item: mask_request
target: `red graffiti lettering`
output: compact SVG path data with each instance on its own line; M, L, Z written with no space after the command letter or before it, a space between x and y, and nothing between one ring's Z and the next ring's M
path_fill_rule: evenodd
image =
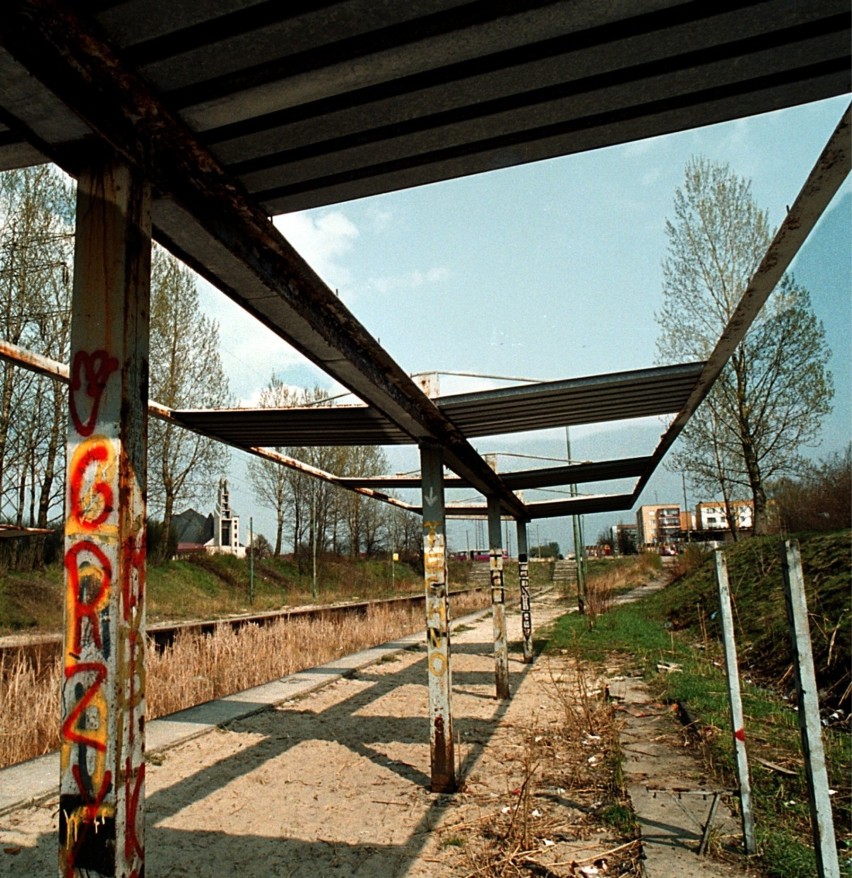
M65 678L69 679L79 673L94 672L96 676L94 681L71 711L62 725L62 735L65 740L79 743L102 752L106 751L105 730L100 730L101 739L85 735L83 730L79 730L75 725L88 706L94 700L107 676L107 668L103 663L97 662L75 664L65 668ZM80 769L76 765L72 767L75 772Z
M126 832L124 850L125 861L129 862L135 854L140 859L144 857L144 850L138 832L137 822L139 805L144 781L145 769L144 763L139 766L134 777L132 772L130 759L128 757L125 762L125 795L127 811ZM131 791L131 781L133 777L133 787Z
M70 514L84 530L93 531L103 523L113 511L113 491L111 485L102 479L95 479L92 485L92 492L100 496L101 502L98 513L91 518L91 509L84 507L81 503L86 473L90 466L99 464L106 465L111 457L108 448L102 445L96 445L85 450L78 460L73 461L70 476Z
M90 353L83 351L77 351L72 364L71 375L70 411L73 424L80 435L86 437L92 434L96 424L103 393L110 375L118 369L118 360L102 349ZM88 416L84 421L80 416L77 402L81 389L91 401Z
M122 573L123 617L125 622L129 621L134 617L132 611L142 604L144 591L144 571L146 559L146 545L143 539L138 539L134 536L130 536L124 543L123 550L124 561ZM134 572L137 573L134 589Z
M66 554L64 563L68 574L68 591L73 613L73 645L72 652L79 654L82 643L82 619L89 618L94 644L101 650L102 644L98 615L104 600L109 592L112 576L112 568L109 560L102 550L93 542L86 540L73 544ZM85 600L80 593L80 570L78 558L82 552L87 552L94 556L100 568L89 565L92 571L84 577L87 595ZM89 595L90 585L93 579L100 579L97 588Z

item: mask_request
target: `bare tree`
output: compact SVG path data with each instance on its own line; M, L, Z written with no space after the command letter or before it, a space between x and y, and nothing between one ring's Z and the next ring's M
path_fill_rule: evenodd
M830 411L833 392L832 377L827 368L829 354L823 327L812 311L808 292L789 275L783 278L718 379L708 397L684 429L672 467L685 470L698 487L721 492L729 503L735 490L749 491L754 505L754 533L765 532L767 525L766 481L802 466L801 448L816 441L821 418ZM707 359L770 241L767 214L754 203L749 182L735 175L727 165L715 164L704 158L695 158L687 165L683 187L675 191L674 218L667 223L668 255L663 264L663 307L656 317L661 328L657 356L662 363Z
M166 251L155 247L152 263L150 357L150 397L172 408L208 408L226 406L229 401L228 382L220 359L218 324L200 312L198 295L194 275ZM164 534L168 536L177 503L212 497L220 476L228 467L230 455L226 446L186 430L172 423L152 419L149 424L148 466L149 482L149 505L162 516Z
M382 513L381 502L353 492L341 498L345 522L348 534L349 555L354 558L358 557L362 549L369 555L377 553L380 545L385 522ZM383 450L374 446L358 446L342 449L340 474L344 476L371 476L383 473L387 468L387 460Z
M293 494L291 487L291 479L286 468L275 462L258 458L253 458L248 462L247 469L250 481L261 502L273 509L276 514L276 528L274 551L275 556L281 555L285 523L292 508ZM293 406L296 398L295 392L273 373L269 383L260 393L259 406L265 408L285 408ZM280 453L284 453L284 448L275 448Z
M74 187L70 180L51 166L43 165L0 174L0 337L58 361L67 361L70 325L70 280L73 255ZM65 389L45 377L35 376L7 363L0 365L0 514L19 523L44 526L62 510L64 459Z

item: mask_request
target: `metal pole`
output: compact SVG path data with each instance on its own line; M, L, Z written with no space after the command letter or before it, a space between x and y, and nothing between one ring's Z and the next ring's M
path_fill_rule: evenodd
M532 625L531 618L531 604L529 588L529 570L527 536L527 522L517 521L518 556L518 569L520 594L521 617L523 640L523 655L525 663L531 663L533 659Z
M819 878L839 878L839 867L825 758L822 741L818 695L809 626L803 575L798 540L786 541L780 549L785 586L785 598L792 646L798 702L798 714L809 794L813 838Z
M750 855L756 853L754 819L748 761L745 742L744 715L740 687L734 625L726 560L723 550L716 550L714 555L719 598L725 657L725 664L731 712L733 741L736 757L740 791L741 814L745 852Z
M253 517L250 516L250 543L249 570L250 576L249 589L250 605L253 605L254 589L254 550L253 527Z
M61 696L60 802L58 811L60 872L64 876L130 876L144 873L145 568L148 323L150 283L150 188L118 161L95 156L78 177L77 224L72 310L67 477L66 481L64 669Z
M433 792L454 792L457 788L452 720L451 697L452 690L448 592L447 584L446 531L442 454L439 447L425 444L420 447L422 479L423 543L425 587L430 734L431 788Z
M317 578L317 545L318 533L317 535L316 483L311 485L311 538L312 544L311 548L312 554L312 597L315 601L318 597Z
M496 695L497 699L508 699L510 695L508 665L508 652L505 613L505 594L503 564L503 554L501 540L501 513L499 497L488 497L488 526L489 534L491 589L495 663Z
M581 615L585 613L586 594L585 571L583 564L582 539L582 528L580 518L574 514L572 518L573 535L577 583L578 611ZM571 452L570 429L566 426L566 441L567 463L571 463ZM572 483L569 487L571 496L577 496L577 485Z

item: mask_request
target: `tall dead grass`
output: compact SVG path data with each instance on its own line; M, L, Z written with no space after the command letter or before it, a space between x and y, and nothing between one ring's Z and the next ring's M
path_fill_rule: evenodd
M172 645L159 654L150 648L147 657L147 715L150 720L209 700L228 695L424 629L423 608L390 608L380 605L369 608L366 615L332 620L296 616L264 627L247 625L238 632L224 627L214 635L189 634L178 636ZM22 649L0 656L0 767L43 755L59 747L62 659L41 649L33 650ZM489 599L486 593L454 596L452 614L456 618L483 606Z

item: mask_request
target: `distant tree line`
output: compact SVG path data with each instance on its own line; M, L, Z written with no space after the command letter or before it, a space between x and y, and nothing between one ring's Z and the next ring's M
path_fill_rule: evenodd
M48 165L0 173L0 333L4 340L67 364L70 339L70 301L75 213L75 196L72 184ZM67 392L61 384L1 361L0 366L0 520L20 526L46 527L63 513ZM42 562L47 547L45 540L1 540L5 563L23 567Z
M317 554L347 555L353 558L363 555L371 556L394 551L411 558L419 554L422 537L420 518L402 508L384 503L265 459L253 458L248 465L249 478L259 500L276 513L276 527L271 551L279 556L288 542L298 560L306 564ZM385 473L388 468L386 456L380 448L369 446L281 446L272 450L321 470L343 476L370 476ZM267 408L289 408L300 406L333 405L322 388L299 389L288 386L274 373L259 397L259 406Z
M778 516L782 527L787 533L849 529L852 525L852 445L848 445L844 453L835 453L817 463L806 464L799 476L782 478L772 487L772 496L777 506Z

